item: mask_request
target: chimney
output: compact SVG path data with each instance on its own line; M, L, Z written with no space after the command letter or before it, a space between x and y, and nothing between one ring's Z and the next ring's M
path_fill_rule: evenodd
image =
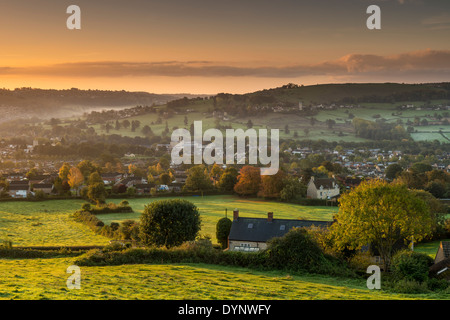
M268 212L268 222L272 222L273 220L273 212Z
M239 217L239 210L237 209L236 208L233 212L233 221L237 221Z

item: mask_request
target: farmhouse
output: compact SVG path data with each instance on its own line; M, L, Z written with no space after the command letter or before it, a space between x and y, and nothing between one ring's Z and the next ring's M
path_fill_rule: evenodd
M316 178L313 176L309 182L307 186L307 197L314 199L330 199L338 196L340 193L339 185L337 184L335 179L329 178Z
M333 222L300 220L282 219L274 219L272 211L268 213L267 218L249 218L239 217L239 211L235 210L233 213L233 220L228 241L228 250L237 251L253 252L266 249L267 247L267 241L275 237L281 237L293 228L309 227L314 226L323 228L327 228Z

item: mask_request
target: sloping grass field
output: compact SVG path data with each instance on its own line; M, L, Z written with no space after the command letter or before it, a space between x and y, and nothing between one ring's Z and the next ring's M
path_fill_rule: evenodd
M2 259L0 265L0 299L31 300L50 299L55 300L199 300L365 300L424 299L449 299L443 294L430 294L414 295L394 294L378 290L368 290L364 279L342 279L328 276L306 275L291 275L281 272L262 272L241 268L197 264L177 265L131 265L81 268L81 288L77 290L68 290L65 283L70 275L66 273L66 268L73 264L72 259L64 258L52 259L10 260Z
M0 240L7 240L12 242L14 246L68 246L91 245L103 245L108 244L108 239L102 236L94 234L92 231L81 224L74 221L69 217L70 214L79 209L84 201L78 200L53 200L55 201L35 202L0 202Z
M360 300L373 299L382 300L401 299L450 299L444 294L430 294L414 295L394 294L387 291L368 290L364 278L354 279L340 278L323 275L291 274L280 271L259 271L243 268L201 264L148 264L81 268L81 290L67 290L66 282L70 274L66 273L67 268L74 264L75 258L61 256L60 258L36 259L0 259L0 299L33 300L47 299L58 300L109 300L113 299L128 300L136 299L145 300L184 300L188 299L205 300L249 300L356 299ZM109 239L95 234L87 227L70 219L69 214L81 207L82 200L63 200L40 202L0 202L0 239L7 239L12 241L14 245L36 246L101 245L107 244ZM227 196L185 197L199 207L203 223L202 234L210 234L215 241L215 223L228 212L228 217L232 217L232 210L238 208L241 216L256 217L266 217L267 211L273 211L276 218L330 220L337 209L336 207L308 207ZM135 212L131 214L108 214L99 216L107 223L131 218L138 219L146 203L160 199L133 199L129 201Z

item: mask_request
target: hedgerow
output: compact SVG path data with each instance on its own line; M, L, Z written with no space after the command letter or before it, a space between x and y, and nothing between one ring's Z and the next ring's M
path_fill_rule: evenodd
M251 268L261 270L285 270L291 272L325 274L339 276L354 276L353 272L337 259L318 252L316 256L312 256L300 263L283 263L284 255L280 255L280 250L275 251L270 249L253 253L230 251L224 251L216 249L211 245L200 245L199 241L185 243L181 246L169 249L160 247L134 248L124 248L120 250L110 250L106 248L102 250L91 250L84 255L79 257L74 263L80 266L99 266L133 264L200 263ZM280 260L279 262L275 263L276 260Z

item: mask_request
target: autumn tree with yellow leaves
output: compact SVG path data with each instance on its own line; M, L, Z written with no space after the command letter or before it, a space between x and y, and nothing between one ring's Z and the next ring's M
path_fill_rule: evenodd
M403 184L391 183L381 180L370 180L362 183L351 192L341 195L339 213L335 216L336 222L330 227L336 246L340 249L348 248L356 250L366 245L371 245L377 248L384 263L385 271L389 268L391 259L394 253L394 245L400 241L419 241L431 233L433 228L433 218L427 203L418 197Z

